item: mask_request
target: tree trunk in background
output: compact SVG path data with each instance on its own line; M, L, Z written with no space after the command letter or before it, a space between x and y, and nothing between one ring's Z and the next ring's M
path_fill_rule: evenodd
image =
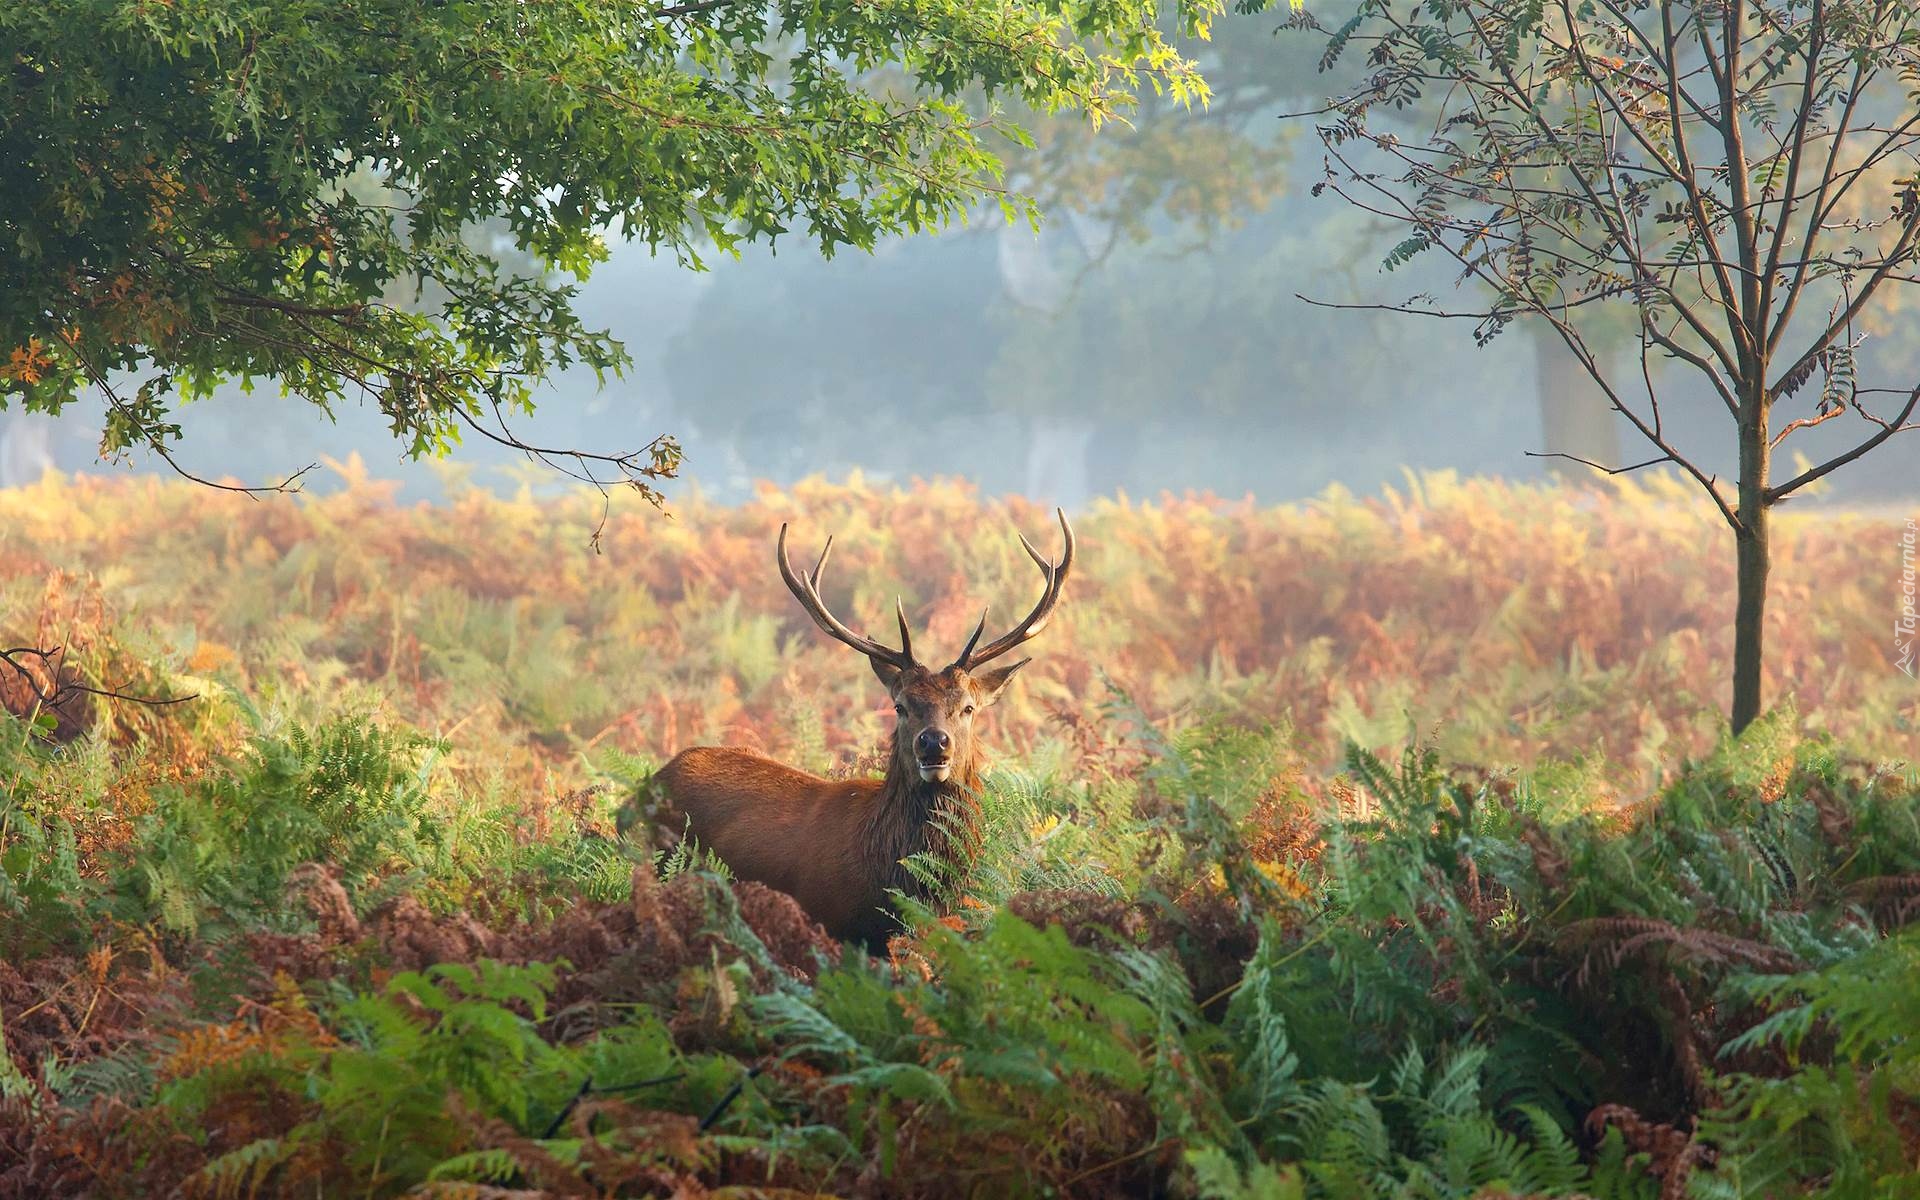
M1090 493L1088 453L1094 430L1091 422L1083 418L1068 416L1041 416L1035 418L1029 437L1025 494L1036 501L1071 509L1084 503Z
M1765 611L1770 564L1770 506L1765 494L1769 486L1770 460L1767 413L1764 401L1743 400L1740 418L1740 478L1736 513L1742 526L1736 531L1737 567L1734 663L1731 729L1737 735L1762 712L1762 677Z
M15 411L0 414L0 487L16 487L34 484L55 465L52 453L53 418L40 413Z
M1623 465L1620 438L1615 415L1605 396L1584 367L1549 325L1537 321L1528 323L1536 361L1536 377L1542 421L1543 449L1549 453L1566 454L1610 467ZM1548 465L1558 474L1574 478L1591 477L1592 469L1566 459L1548 459Z

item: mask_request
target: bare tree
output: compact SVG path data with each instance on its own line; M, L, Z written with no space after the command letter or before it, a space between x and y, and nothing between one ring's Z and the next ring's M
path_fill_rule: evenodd
M1326 176L1317 186L1398 224L1407 235L1387 255L1390 268L1421 253L1443 252L1496 297L1483 311L1452 310L1423 295L1390 308L1471 321L1481 342L1522 317L1550 327L1650 449L1642 461L1585 463L1614 474L1670 463L1702 487L1733 533L1738 560L1731 726L1738 732L1760 714L1771 509L1795 493L1914 427L1920 385L1867 386L1858 354L1868 316L1887 310L1914 281L1920 226L1920 7L1907 0L1436 0L1408 6L1363 0L1355 17L1330 35L1322 67L1350 53L1367 55L1364 81L1317 113ZM1673 438L1656 372L1666 365L1697 374L1724 408L1738 467L1730 489L1716 477L1699 447L1683 447ZM1852 421L1858 433L1783 481L1773 478L1773 457L1787 440L1830 421ZM1629 371L1596 352L1596 328L1629 315L1640 347ZM1419 104L1418 128L1400 115ZM1319 29L1304 12L1293 24Z

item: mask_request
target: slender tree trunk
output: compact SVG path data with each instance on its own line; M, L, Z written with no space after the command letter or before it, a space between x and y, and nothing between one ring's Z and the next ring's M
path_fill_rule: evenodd
M13 411L0 415L0 488L33 485L55 465L52 450L53 418L40 413Z
M1531 323L1544 451L1565 454L1610 467L1622 464L1622 450L1615 412L1586 369L1550 325L1537 321ZM1549 459L1549 468L1570 478L1589 478L1592 470L1565 459Z
M1765 612L1770 565L1770 506L1765 494L1769 485L1771 448L1769 444L1767 404L1763 398L1750 396L1742 405L1740 425L1740 472L1736 513L1741 524L1736 533L1737 568L1734 663L1731 729L1737 735L1761 713Z
M1034 419L1029 436L1025 494L1036 501L1076 508L1090 496L1089 450L1094 431L1091 421L1076 416L1041 416Z

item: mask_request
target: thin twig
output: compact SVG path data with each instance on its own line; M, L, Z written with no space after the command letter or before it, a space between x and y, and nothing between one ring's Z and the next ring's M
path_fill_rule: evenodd
M542 1141L553 1138L568 1115L572 1113L581 1099L590 1094L613 1094L677 1081L685 1077L686 1072L682 1071L662 1076L641 1080L626 1084L597 1087L593 1085L592 1074L586 1075L573 1095L555 1116L541 1136Z
M1525 451L1524 456L1535 458L1555 458L1573 461L1610 476L1625 474L1642 469L1675 461L1671 455L1664 454L1646 461L1626 466L1610 467L1570 453Z
M197 693L168 697L152 697L135 695L110 688L98 688L70 679L62 681L59 674L62 664L53 661L63 656L65 647L57 646L50 649L23 646L0 650L0 659L15 670L41 705L51 708L59 707L73 694L84 694L153 706L163 706L182 703L198 698ZM38 657L55 682L51 687L43 687L18 656Z
M744 1076L728 1089L697 1125L698 1132L705 1132L718 1122L742 1092L748 1083L759 1076L764 1070L764 1065L756 1064L746 1072Z

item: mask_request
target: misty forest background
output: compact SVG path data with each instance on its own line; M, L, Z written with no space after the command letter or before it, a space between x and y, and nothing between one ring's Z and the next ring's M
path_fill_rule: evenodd
M984 489L1079 507L1093 496L1195 490L1271 503L1303 499L1336 482L1363 494L1430 468L1532 480L1569 465L1527 455L1559 451L1610 464L1639 460L1641 447L1546 325L1524 321L1481 349L1464 323L1308 304L1379 304L1455 296L1455 268L1431 255L1386 271L1382 256L1400 235L1330 194L1312 195L1321 155L1308 123L1281 118L1316 106L1354 71L1317 72L1321 41L1260 14L1222 18L1210 43L1189 44L1216 97L1204 111L1148 97L1128 128L1089 132L1077 118L1035 119L1036 149L1012 149L1007 187L1037 197L1046 216L1038 231L985 205L968 225L825 258L801 236L709 255L701 272L618 238L579 294L580 317L626 344L634 367L601 387L587 369L554 373L539 387L539 408L515 432L545 446L639 445L666 431L686 447L682 484L718 501L744 499L754 483L860 471L879 482L959 474ZM407 460L376 409L348 404L331 414L232 386L181 410L182 462L195 472L272 483L325 456L364 455L376 476L403 480L405 499L440 497L439 463ZM46 469L96 470L104 404L93 397L58 416L0 412L0 485L30 483ZM1682 368L1661 379L1670 427L1706 469L1730 475L1732 448L1710 393ZM1828 500L1883 505L1913 495L1914 450L1894 445L1829 480ZM1860 375L1906 377L1920 369L1920 321L1896 317L1864 331ZM1847 428L1810 429L1791 448L1816 459L1847 443ZM515 452L474 440L456 456L463 466L515 466ZM132 452L136 470L167 470L150 455ZM1345 15L1335 5L1315 12L1329 29ZM485 470L473 482L503 486L507 476ZM487 248L513 262L512 246L497 240Z

